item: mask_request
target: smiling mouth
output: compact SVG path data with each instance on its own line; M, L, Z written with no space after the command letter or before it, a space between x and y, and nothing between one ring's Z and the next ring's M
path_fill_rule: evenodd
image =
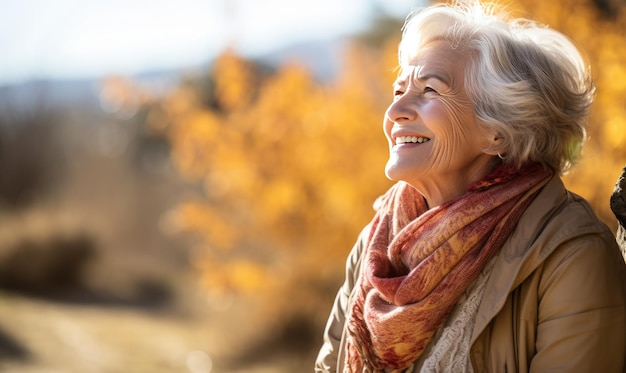
M418 136L398 136L395 141L396 145L409 144L414 143L421 144L430 141L430 138Z

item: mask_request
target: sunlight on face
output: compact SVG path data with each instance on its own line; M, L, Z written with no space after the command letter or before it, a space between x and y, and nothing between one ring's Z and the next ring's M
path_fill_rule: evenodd
M386 174L390 179L406 181L418 189L428 198L447 200L454 197L460 189L483 176L490 169L492 157L483 151L489 144L487 135L479 126L470 101L464 89L465 68L468 61L468 54L460 50L451 48L447 42L440 40L427 43L421 48L410 61L408 65L402 67L402 72L394 84L394 100L387 110L384 123L384 131L389 143L390 155L386 168Z

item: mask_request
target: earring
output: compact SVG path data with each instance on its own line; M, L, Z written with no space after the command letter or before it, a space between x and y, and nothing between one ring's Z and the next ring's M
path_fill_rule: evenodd
M507 157L502 155L498 152L497 154L498 156L501 160L505 160L506 158Z

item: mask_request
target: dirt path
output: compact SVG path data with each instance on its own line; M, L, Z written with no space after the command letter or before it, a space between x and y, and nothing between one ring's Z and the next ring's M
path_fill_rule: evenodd
M200 317L196 314L184 314L173 312L152 312L142 309L106 306L80 305L47 301L4 292L0 292L0 335L8 336L14 345L12 351L23 350L23 357L6 358L11 346L6 346L7 340L0 339L0 372L5 373L240 373L272 373L301 371L309 362L297 361L288 357L249 364L233 364L233 353L241 336L227 331L233 326L233 318L238 319L245 310L233 310L220 314L212 320L208 317Z
M100 307L54 303L2 293L0 297L0 330L14 340L26 353L25 359L13 360L0 360L0 371L9 373L90 372L124 373L133 372L180 372L209 373L213 365L211 355L223 353L213 334L210 322L194 318L148 312L127 308Z

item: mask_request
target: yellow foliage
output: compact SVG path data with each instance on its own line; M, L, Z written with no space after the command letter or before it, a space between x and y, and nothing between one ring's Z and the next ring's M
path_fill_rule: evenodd
M237 241L239 233L236 226L227 220L222 212L205 203L199 202L186 202L181 204L170 214L170 224L174 225L175 230L182 231L189 231L201 235L204 241L213 245L213 247L220 249L231 249Z
M215 76L220 78L215 80L215 97L224 110L228 111L237 110L244 107L248 104L252 97L256 83L255 77L251 67L248 63L240 58L233 51L227 51L215 62Z
M615 150L617 153L626 146L626 116L623 112L621 115L617 115L613 117L609 117L604 127L604 138L609 148Z
M179 116L180 125L170 128L170 140L177 152L176 156L174 160L182 174L193 180L200 179L204 177L209 170L207 168L212 162L213 153L209 150L213 148L215 140L218 136L219 126L219 119L212 113L203 109L193 109Z
M308 71L297 65L285 65L270 75L255 74L253 65L228 51L218 59L211 74L216 103L207 105L197 87L182 86L162 101L160 112L167 116L167 131L173 151L174 161L181 174L191 180L203 180L205 200L182 203L174 212L179 229L198 233L208 249L202 265L203 283L219 292L225 289L253 292L260 290L275 291L308 272L284 270L285 282L272 283L264 271L273 265L294 267L323 265L337 273L358 231L372 216L371 202L389 186L382 173L387 151L381 128L382 116L391 96L388 89L392 81L381 82L380 71L393 71L392 67L383 67L375 53L356 47L346 51L350 66L334 83L323 86L314 80Z
M196 264L201 272L201 282L206 288L219 295L224 295L230 293L253 293L259 291L268 286L268 282L274 282L273 274L270 274L267 268L258 265L258 263L244 259L225 263L212 261L205 259Z

